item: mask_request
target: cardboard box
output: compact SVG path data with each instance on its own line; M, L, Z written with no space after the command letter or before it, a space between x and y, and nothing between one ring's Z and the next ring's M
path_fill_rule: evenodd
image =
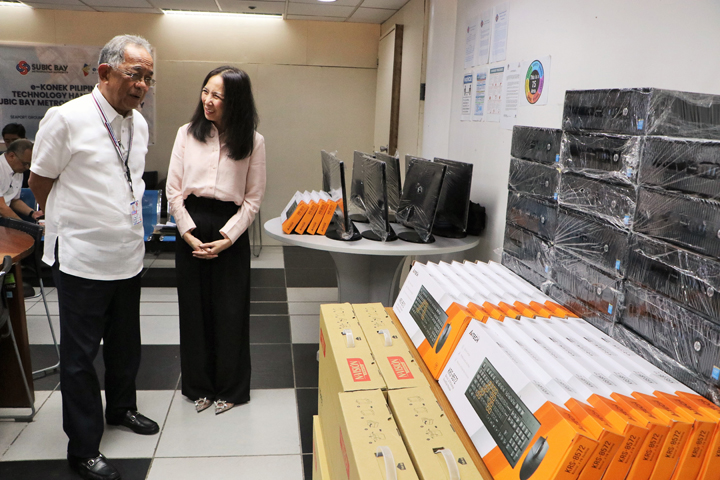
M698 476L698 480L716 480L720 479L720 424L716 429L713 441L709 447L704 461ZM720 423L720 407L701 396L693 393L683 392L678 392L678 396L697 407L699 411L715 419Z
M318 192L319 199L318 204L318 208L310 223L307 228L306 232L311 235L315 235L327 211L328 205L328 201L330 200L330 196L326 192L320 191L322 192Z
M375 480L380 479L419 480L396 423L381 391L376 389L342 393L338 394L340 411L338 426L325 436L326 445L337 444L337 448L327 450L331 456L332 480Z
M321 235L325 235L330 224L335 214L337 208L339 204L343 200L336 201L331 199L327 201L327 208L325 213L315 234Z
M307 212L309 207L305 201L303 194L298 191L293 196L293 197L281 213L282 229L285 234L289 234L293 232L295 228L302 218Z
M313 418L313 463L312 480L331 480L324 440L322 436L320 420L319 416L315 415Z
M421 480L482 480L482 478L452 426L437 402L434 394L428 385L400 390L388 391L388 401L416 470Z

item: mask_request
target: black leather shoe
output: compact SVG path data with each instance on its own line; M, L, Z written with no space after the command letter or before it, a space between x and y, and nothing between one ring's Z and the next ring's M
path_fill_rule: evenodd
M94 480L120 480L121 476L117 469L107 461L107 459L101 454L93 458L80 458L68 454L67 458L71 469L78 473L83 479Z
M146 435L153 435L159 433L159 427L157 423L148 418L136 411L128 410L120 421L108 421L108 425L121 425L127 427L137 434Z

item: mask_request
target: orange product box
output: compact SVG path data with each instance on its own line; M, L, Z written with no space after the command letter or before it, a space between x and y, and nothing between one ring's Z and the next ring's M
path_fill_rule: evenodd
M281 214L282 229L285 234L291 234L309 208L303 197L303 193L296 192L291 200Z
M700 480L720 480L720 424L716 427L714 437L712 443L709 448L697 479ZM695 393L683 392L677 392L677 395L695 406L702 412L715 419L720 423L720 407L711 402L707 399Z
M316 192L308 192L306 191L304 195L309 208L298 224L295 229L295 233L303 234L309 225L317 211L318 210L319 196Z
M307 234L313 235L316 233L319 226L327 210L328 205L327 200L321 199L318 204L318 207L316 212L306 230Z
M338 202L331 199L327 201L327 206L326 211L324 215L316 232L316 234L321 235L325 235L330 224L332 220L336 210L338 206Z

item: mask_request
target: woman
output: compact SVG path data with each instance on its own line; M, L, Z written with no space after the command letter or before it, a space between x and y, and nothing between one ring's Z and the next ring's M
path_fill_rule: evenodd
M266 179L264 138L256 130L258 120L249 77L244 71L227 65L211 71L204 80L199 103L190 123L179 128L172 153L166 188L170 212L175 218L182 241L177 241L176 268L180 317L180 337L182 394L194 401L197 413L206 409L214 402L217 415L249 400L250 382L249 321L250 295L250 248L247 230L259 209L265 191Z

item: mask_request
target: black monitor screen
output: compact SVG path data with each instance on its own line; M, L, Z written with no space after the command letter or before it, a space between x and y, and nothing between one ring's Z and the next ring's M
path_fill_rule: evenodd
M342 233L353 233L347 212L346 191L344 171L344 163L334 155L323 150L321 151L323 182L323 190L329 194L332 200L338 202L338 207L335 213L338 226Z
M435 158L433 161L447 166L447 172L441 193L435 221L435 230L453 230L459 233L464 233L467 228L467 224L472 181L473 168L472 164L450 160Z
M386 172L387 176L387 189L388 209L389 213L394 215L397 211L402 190L401 185L400 167L399 158L380 152L376 152L375 155L377 159L387 163L387 168Z
M348 207L348 212L352 215L366 215L365 192L363 166L362 158L366 156L371 157L373 156L359 151L354 151L353 158L352 176L350 192L350 201Z
M439 163L413 158L408 161L406 176L397 213L398 222L415 230L424 242L429 240L432 230L441 190L447 167Z
M358 161L361 161L365 177L365 198L366 214L372 231L381 239L387 239L389 229L388 212L387 180L386 173L387 166L385 162L365 156Z

